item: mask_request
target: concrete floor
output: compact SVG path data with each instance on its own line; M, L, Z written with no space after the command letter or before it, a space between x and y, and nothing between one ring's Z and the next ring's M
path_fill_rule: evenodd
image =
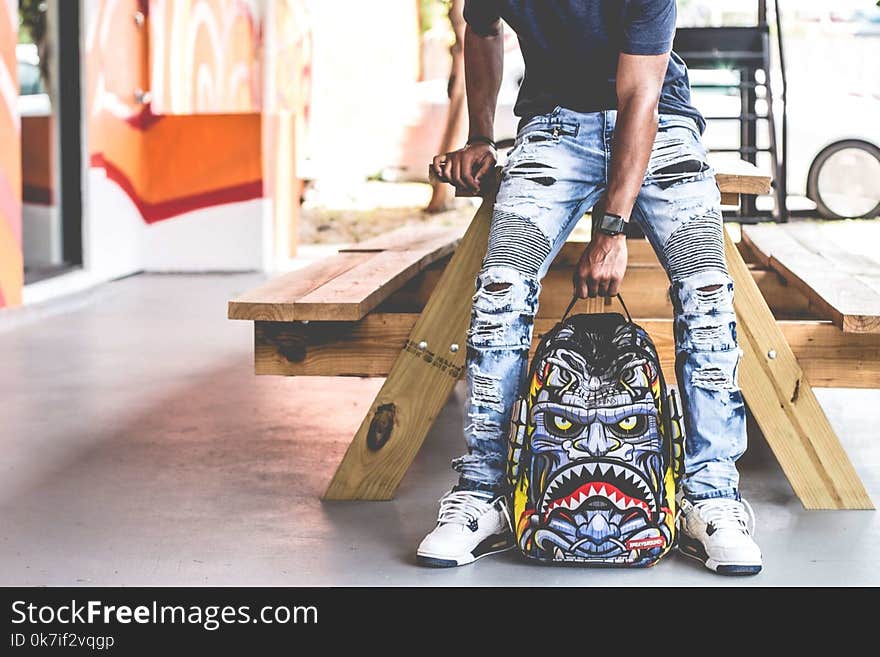
M742 462L744 492L756 508L766 572L750 580L718 578L694 562L676 556L647 571L608 571L531 566L507 554L455 570L425 570L414 565L413 550L434 521L437 499L452 481L447 461L460 452L461 387L445 408L393 502L321 503L318 498L382 381L353 379L253 377L251 324L225 320L225 300L261 280L257 275L137 276L52 305L0 314L0 585L719 585L880 584L880 514L873 512L807 512L802 509L763 440L758 438ZM819 397L875 500L880 501L880 391L819 390Z

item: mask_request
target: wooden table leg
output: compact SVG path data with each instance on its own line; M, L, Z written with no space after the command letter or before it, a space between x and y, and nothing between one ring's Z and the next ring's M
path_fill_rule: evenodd
M744 353L740 368L740 383L746 401L796 494L807 509L874 509L873 504L814 394L797 361L733 241L725 230L725 249L729 271L735 283L735 305L740 345Z
M466 352L465 338L470 316L475 279L486 251L494 196L484 200L457 248L407 341L356 434L324 495L324 499L391 499L418 451L428 431L447 400L464 367Z

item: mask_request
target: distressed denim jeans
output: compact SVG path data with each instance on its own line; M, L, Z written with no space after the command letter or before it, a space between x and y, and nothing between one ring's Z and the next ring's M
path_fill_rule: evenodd
M461 489L505 490L507 438L511 409L527 371L528 354L543 276L574 226L607 188L616 109L582 114L558 106L553 112L531 118L522 125L505 165L493 214L488 249L476 280L471 320L467 341L465 435L469 453L453 461ZM735 463L746 448L745 408L736 377L741 352L737 345L732 281L726 269L719 191L695 122L683 116L661 114L650 162L631 218L639 224L668 274L673 307L677 378L682 396L686 435L684 493L692 499L738 496L738 475Z

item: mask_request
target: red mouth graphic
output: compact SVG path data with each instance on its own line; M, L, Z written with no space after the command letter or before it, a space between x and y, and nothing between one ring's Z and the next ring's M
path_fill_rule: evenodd
M642 509L650 518L651 514L650 508L644 501L627 495L614 485L606 482L595 481L584 484L566 496L552 500L543 513L545 523L553 510L558 508L562 508L574 511L590 498L598 496L607 498L620 510L635 508Z

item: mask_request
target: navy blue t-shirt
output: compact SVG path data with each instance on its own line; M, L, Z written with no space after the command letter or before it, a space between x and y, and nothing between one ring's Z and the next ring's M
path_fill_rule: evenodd
M498 18L503 18L517 34L526 68L515 110L516 114L524 118L551 111L558 105L581 113L617 108L616 79L618 54L655 55L670 52L675 32L676 14L675 0L465 0L464 15L471 29L484 34ZM659 103L659 112L693 117L702 133L706 121L691 103L690 88L686 66L679 56L673 52L670 58Z

